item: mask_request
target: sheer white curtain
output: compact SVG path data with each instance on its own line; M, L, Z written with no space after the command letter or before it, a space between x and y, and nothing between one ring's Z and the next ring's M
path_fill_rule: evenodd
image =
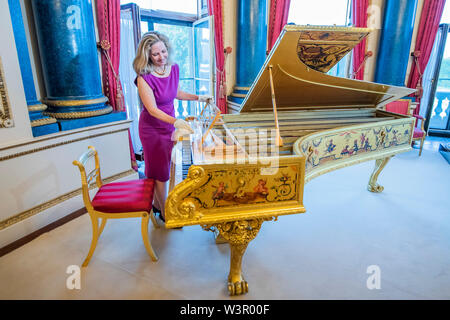
M132 63L136 53L133 35L133 26L132 15L130 11L121 11L121 39L119 72L123 90L128 119L133 120L130 127L131 138L134 150L137 154L141 151L142 145L139 138L138 125L140 110L140 100L138 95L137 88L134 83L136 75L132 67Z
M431 96L431 92L433 81L438 81L438 79L433 79L436 68L439 44L442 36L442 30L443 29L439 28L437 33L431 54L426 68L423 74L422 84L423 88L423 94L421 100L421 104L419 114L424 117L426 117L427 110L429 105L436 107L437 101L435 101L435 97Z

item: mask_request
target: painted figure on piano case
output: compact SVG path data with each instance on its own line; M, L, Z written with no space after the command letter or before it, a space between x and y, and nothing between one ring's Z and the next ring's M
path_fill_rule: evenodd
M213 185L212 187L217 188L215 192L213 194L212 200L222 199L224 196L225 189L226 187L224 182L219 182L219 186L218 187Z
M268 194L268 188L266 186L267 180L261 179L259 179L258 184L255 188L254 186L254 191L255 193L264 197L265 196Z
M207 102L211 97L192 94L179 90L179 76L180 72L178 64L172 62L170 58L171 50L168 37L156 31L151 31L142 35L133 64L137 77L135 81L143 107L139 120L139 135L143 147L145 167L145 177L155 179L154 211L160 212L160 218L165 222L165 215L164 210L167 194L170 171L171 154L174 142L181 135L194 132L186 120L175 118L174 99Z
M333 151L334 151L334 150L336 146L333 142L332 138L329 142L329 144L327 146L327 152L330 153Z

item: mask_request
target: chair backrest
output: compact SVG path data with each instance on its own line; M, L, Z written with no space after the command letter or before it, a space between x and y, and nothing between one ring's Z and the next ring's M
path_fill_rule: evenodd
M410 115L410 106L411 100L407 99L402 99L386 104L385 109L386 111L400 114L405 115Z
M100 188L103 183L102 183L98 153L93 146L89 146L87 151L80 156L78 160L74 160L73 164L78 167L80 172L82 185L82 190L83 200L85 205L88 210L93 209L90 198L89 191L95 182L96 187ZM86 164L93 159L95 160L95 164L94 168L86 174Z

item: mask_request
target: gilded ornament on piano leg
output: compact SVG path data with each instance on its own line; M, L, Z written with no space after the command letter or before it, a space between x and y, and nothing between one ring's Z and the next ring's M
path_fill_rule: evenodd
M238 295L248 293L248 284L243 277L242 272L242 259L249 242L255 238L259 231L263 222L272 220L275 217L269 217L267 218L259 218L247 220L241 220L221 223L212 225L218 229L220 233L228 242L230 246L230 271L228 277L228 290L230 295ZM209 230L212 226L203 226L203 230Z
M392 158L392 156L376 160L375 167L373 172L371 175L368 186L368 190L375 193L379 193L383 191L384 189L385 188L377 183L377 179L380 173L386 165L388 161Z

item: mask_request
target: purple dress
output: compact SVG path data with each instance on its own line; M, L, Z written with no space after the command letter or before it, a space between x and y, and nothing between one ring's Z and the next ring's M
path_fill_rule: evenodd
M152 178L156 180L164 182L169 180L171 158L171 154L174 143L171 139L172 132L174 131L174 126L150 115L146 108L144 107L139 119L139 136L143 147L145 167L145 174L147 178ZM150 74L141 75L153 91L157 107L170 116L175 117L174 100L177 94L179 81L179 66L174 64L168 77L161 78Z

